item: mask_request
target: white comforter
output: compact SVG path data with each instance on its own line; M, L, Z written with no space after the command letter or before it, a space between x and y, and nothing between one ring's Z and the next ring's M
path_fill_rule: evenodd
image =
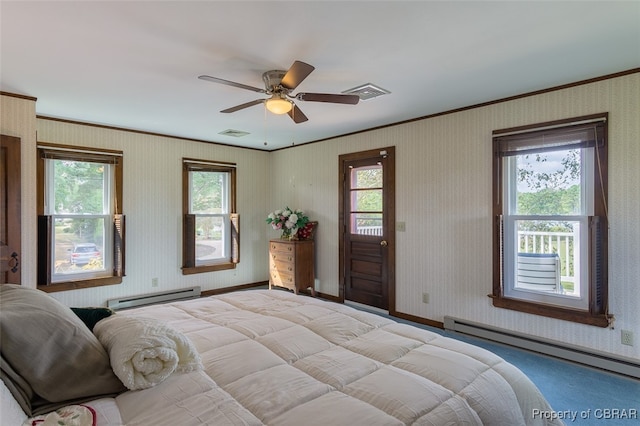
M552 410L533 383L516 368L488 351L423 330L337 304L279 291L258 290L238 292L207 298L124 311L117 315L152 317L163 320L190 338L200 354L205 370L173 375L154 388L126 392L115 399L123 424L134 425L322 425L497 425L546 424L533 410Z
M154 318L140 318L122 315L113 315L96 323L93 331L109 354L111 367L116 375L128 389L135 390L150 388L162 382L175 372L188 372L201 369L202 365L196 349L185 335L170 327L165 323Z

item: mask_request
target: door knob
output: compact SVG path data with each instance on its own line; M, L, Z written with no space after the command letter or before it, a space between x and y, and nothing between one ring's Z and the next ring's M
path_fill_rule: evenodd
M12 273L16 273L18 270L19 262L18 257L18 253L14 252L11 255L11 259L9 262L9 266L12 266L11 270ZM12 265L11 264L13 260L15 263Z
M380 243L381 246L386 247L388 244L386 240L382 240Z

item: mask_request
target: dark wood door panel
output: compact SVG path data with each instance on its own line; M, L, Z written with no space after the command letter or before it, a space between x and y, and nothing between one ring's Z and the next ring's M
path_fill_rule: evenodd
M382 288L382 285L380 281L374 281L362 278L356 276L352 276L350 282L352 289L352 291L357 292L359 298L358 302L369 305L378 307L384 305Z
M390 147L377 150L341 155L339 159L340 165L340 190L339 211L341 235L339 243L340 257L340 294L344 299L384 309L394 310L395 300L395 213L394 205L395 195L395 147Z
M380 259L382 255L382 247L380 244L381 238L370 237L368 241L351 241L351 257L355 257L370 256Z
M21 279L21 198L21 186L20 139L15 137L1 135L0 148L0 284L4 283L21 284Z
M382 273L382 265L380 261L376 261L356 260L352 259L351 264L351 271L352 275L357 273L369 275L379 278Z

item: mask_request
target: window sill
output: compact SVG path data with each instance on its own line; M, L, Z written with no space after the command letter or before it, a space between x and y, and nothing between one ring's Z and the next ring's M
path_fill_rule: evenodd
M111 285L122 284L122 277L106 277L104 278L100 278L83 280L73 281L58 282L47 285L38 285L37 289L41 290L48 293L88 288Z
M189 275L193 274L211 272L223 270L234 269L236 268L236 263L227 262L213 265L206 265L190 267L182 267L182 275Z
M493 299L493 307L503 308L527 313L542 316L573 322L585 324L600 327L609 327L613 315L601 314L593 314L587 311L584 311L548 305L491 295L488 296Z

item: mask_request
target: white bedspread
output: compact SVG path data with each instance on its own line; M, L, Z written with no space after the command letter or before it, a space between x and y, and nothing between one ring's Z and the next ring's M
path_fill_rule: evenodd
M531 381L516 368L488 351L423 330L337 304L276 290L237 292L213 297L124 311L117 315L152 317L166 321L191 339L202 359L205 370L172 375L162 383L149 389L127 392L115 398L123 423L129 426L144 425L302 425L490 425L555 424L533 416L533 409L550 410L549 405Z

